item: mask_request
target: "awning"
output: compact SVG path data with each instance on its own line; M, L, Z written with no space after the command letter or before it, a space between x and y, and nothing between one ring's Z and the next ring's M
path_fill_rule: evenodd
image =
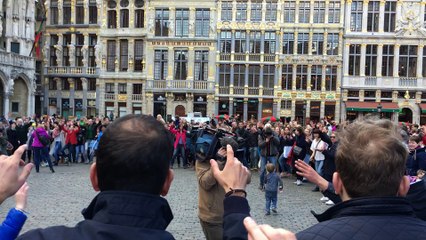
M420 108L421 108L421 112L424 113L426 113L426 105L424 102L423 104L419 104Z
M377 112L377 106L380 104L376 102L361 102L350 101L346 102L346 110L348 111L369 112ZM382 109L381 112L397 112L400 110L397 103L385 102L381 102Z

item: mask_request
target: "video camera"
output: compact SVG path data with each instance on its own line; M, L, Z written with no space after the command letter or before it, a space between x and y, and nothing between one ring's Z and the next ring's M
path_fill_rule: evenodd
M233 138L234 134L225 130L221 129L213 129L207 126L206 128L198 130L198 136L195 145L195 154L196 160L201 161L205 161L211 159L216 159L216 155L218 151L222 146L221 142L227 142L225 141L220 141L224 138L229 137Z

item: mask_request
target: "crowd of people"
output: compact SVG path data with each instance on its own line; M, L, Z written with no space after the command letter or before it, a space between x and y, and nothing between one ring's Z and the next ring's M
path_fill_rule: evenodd
M16 208L12 209L0 229L0 239L15 239L26 219L25 209L28 186L25 182L33 166L39 173L41 163L45 161L53 173L56 164L71 162L91 163L90 178L94 190L100 192L83 212L84 220L72 228L61 226L33 230L21 235L19 239L175 239L165 230L173 217L172 211L163 196L167 194L174 178L173 166L176 159L179 167L195 169L199 187L199 218L206 239L393 239L421 239L426 233L426 186L424 178L426 167L426 128L408 124L396 125L385 119L367 119L341 124L326 119L301 126L297 121L283 122L248 120L213 118L207 123L188 122L177 117L167 122L161 116L129 115L110 123L108 118L87 118L67 121L55 116L40 118L19 118L3 122L0 128L0 152L0 203L12 195L16 195ZM265 215L277 212L277 192L283 190L282 178L294 177L297 187L307 180L317 185L313 190L323 194L319 200L333 206L323 214L314 214L320 223L295 235L289 231L256 224L250 217L250 208L246 198L246 185L250 183L252 174L259 171L259 190L265 191ZM222 140L215 160L199 161L196 156L194 146L197 130L206 129L221 129L234 136Z

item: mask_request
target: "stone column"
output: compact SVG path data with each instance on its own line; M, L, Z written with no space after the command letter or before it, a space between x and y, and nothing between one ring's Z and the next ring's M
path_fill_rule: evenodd
M307 84L307 91L310 92L311 90L311 83L312 85L311 80L312 70L312 66L310 63L307 68L307 80L306 78Z
M395 44L394 47L394 54L393 71L393 76L395 77L399 77L399 72L398 74L399 66L399 58L400 44Z
M247 121L248 117L248 98L244 98L243 113L243 120L246 121Z
M418 78L422 78L422 69L426 67L423 62L423 56L424 58L423 53L424 45L419 45L418 47L418 51L417 68L417 74L416 74ZM424 77L426 77L426 76L423 76Z
M229 85L230 89L233 89L234 85L234 64L230 64L230 87Z
M189 33L188 37L190 38L194 38L195 36L195 23L196 13L196 9L193 7L190 8L189 17ZM209 16L212 17L212 15Z
M71 34L71 44L68 45L69 51L69 59L70 65L71 67L76 66L75 57L75 50L76 36L75 34Z
M128 65L127 72L133 72L134 68L134 39L130 38L128 41Z
M58 106L57 110L57 114L62 115L62 80L59 78L54 78L54 81L56 81L57 89L56 93L57 97L57 106Z
M169 46L168 49L168 75L166 79L169 80L173 80L174 78L174 54L173 47Z
M275 67L274 85L275 86L274 93L281 91L281 87L282 85L281 81L282 69L282 65L278 64L276 64Z
M296 4L295 15L295 23L299 23L299 12L300 0L296 0Z
M328 23L329 7L329 2L330 4L329 0L326 0L325 3L325 10L324 19L325 19L324 23L326 24ZM344 4L343 4L340 6L344 6ZM324 45L325 46L326 46L325 42Z
M320 103L320 119L323 119L325 115L325 102L323 99Z
M192 81L194 80L194 64L195 56L194 47L188 47L188 57L187 80Z
M349 74L349 64L348 66L349 58L350 45L348 42L346 45L345 43L343 57L343 62L345 63L343 67L344 68L343 71L344 76L348 76Z
M305 114L304 118L305 116L305 120L311 119L310 118L311 104L311 100L306 100L306 105ZM306 122L303 123L306 125Z
M293 64L292 80L292 91L296 91L297 87L296 89L296 78L297 64Z
M344 28L346 31L347 32L351 32L350 23L350 17L346 17L346 18L343 16L351 16L351 8L352 0L346 0L346 4L343 2L341 2L341 6L345 6L345 13L344 15L342 10L341 13L342 13L341 16L340 21L344 20Z
M76 20L75 22L75 2L77 1L71 1L71 24L75 24Z
M327 65L322 65L322 69L321 84L321 91L323 91L323 92L327 90L326 87L326 71ZM337 77L339 77L338 75Z
M207 107L206 112L207 116L211 116L212 114L216 115L216 106L214 94L209 94L205 97L207 97Z
M369 0L364 0L363 3L363 13L362 18L363 16L362 21L362 32L367 32L367 28L368 12L368 6ZM346 15L349 16L351 15ZM363 64L362 66L364 66Z
M4 104L3 109L4 107L4 111L3 115L7 117L10 112L10 103L9 99L12 94L10 92L6 91L4 93Z
M83 32L84 40L84 46L82 48L82 52L81 50L83 57L83 65L84 67L88 67L88 53L89 39L89 35L86 31L84 34Z
M366 44L361 44L361 50L360 67L360 76L365 76L365 66L366 58L365 60L366 52Z
M278 117L279 117L278 110L278 105L277 101L278 101L277 99L273 99L273 108L272 112L273 116Z
M220 108L219 103L219 99L220 98L216 97L214 99L215 109L214 107L214 112L216 116L219 114L219 106Z
M126 103L127 113L128 114L134 113L132 111L132 101L133 103L132 96L132 83L128 82L126 84L127 90L126 88L127 92L127 99Z
M58 0L58 5L57 3L58 9L58 25L63 25L63 0Z
M87 116L87 96L88 86L88 82L87 78L81 78L83 91L83 116Z
M229 108L228 106L229 110L229 114L231 117L234 113L234 100L231 96L229 99Z
M381 72L382 68L382 64L383 48L383 44L378 44L377 51L377 60L376 75L377 77L381 77L382 76Z
M104 107L105 99L105 85L101 83L99 78L97 78L96 81L96 100L95 106L96 104L97 114L100 115L101 115L100 112L105 110L105 105Z
M295 119L296 111L296 101L297 100L293 99L291 101L291 120L294 120Z
M57 59L57 66L63 66L62 62L63 52L62 46L63 40L63 35L64 34L60 33L58 35L58 43L54 46L55 50L55 54Z
M342 69L341 64L338 64L337 67L337 71L336 86L336 93L340 93L340 91L342 84Z
M294 34L293 51L293 55L296 56L298 51L298 45L296 40L298 39L298 33L296 29L296 32Z
M339 122L341 110L341 103L339 98L336 99L335 112L335 119L333 119Z
M74 84L75 82L73 78L67 78L68 83L69 81L70 89L70 107L72 110L70 114L70 115L75 116L75 100L74 102L75 94L75 86Z
M166 95L166 102L167 100L166 104L167 108L166 110L166 114L174 115L175 114L174 111L175 110L173 104L174 99L174 95L171 93L165 93Z
M168 36L170 37L174 37L175 35L175 22L176 10L175 12L176 8L174 7L170 7L169 10L169 23L170 23L169 27L169 31Z
M258 114L257 118L259 121L262 117L263 103L263 98L259 98L258 101L259 99L258 104Z
M309 45L308 50L308 55L312 55L312 49L313 35L313 31L314 30L310 29L309 34L308 47Z
M381 33L385 32L384 31L384 20L385 4L386 1L385 0L381 0L380 2L379 11L379 26L378 31Z

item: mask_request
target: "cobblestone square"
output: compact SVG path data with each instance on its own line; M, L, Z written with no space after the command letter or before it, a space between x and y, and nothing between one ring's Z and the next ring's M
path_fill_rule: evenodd
M73 226L83 219L80 211L87 206L96 194L91 187L89 179L89 165L80 164L71 166L60 166L55 168L56 173L52 174L48 168L41 168L40 173L33 171L28 181L30 186L28 204L29 217L21 233L36 228L43 228L54 225L60 225ZM310 192L314 185L307 183L298 187L293 183L295 179L283 179L284 185L284 193L279 194L278 201L278 215L264 216L264 193L257 189L260 176L255 172L252 177L252 181L247 190L252 215L257 222L269 224L275 227L282 227L296 232L315 224L316 220L309 211L323 212L328 207L319 201L321 194L317 192ZM197 215L198 193L195 171L187 169L175 169L175 179L167 198L174 214L174 219L167 229L178 239L204 239ZM0 215L4 218L10 208L14 206L14 199L9 199L0 207Z

